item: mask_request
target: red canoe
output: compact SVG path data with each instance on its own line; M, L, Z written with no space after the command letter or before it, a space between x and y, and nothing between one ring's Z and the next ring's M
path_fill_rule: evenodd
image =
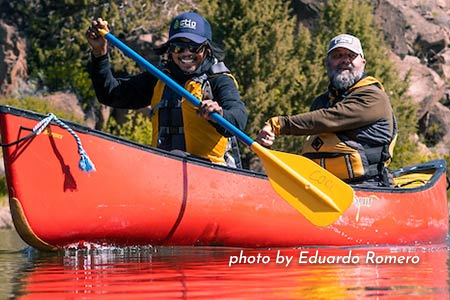
M326 227L315 227L275 192L264 174L214 165L201 160L144 146L67 121L54 120L41 134L35 135L36 125L49 116L7 106L0 106L0 126L11 211L17 231L29 245L42 250L52 250L82 242L123 246L136 245L210 245L245 247L286 247L320 245L408 245L438 243L447 241L448 225L448 212L446 188L445 160L437 160L393 171L400 188L354 187L356 197L351 207L334 223ZM79 169L80 149L86 152L97 170L87 173Z

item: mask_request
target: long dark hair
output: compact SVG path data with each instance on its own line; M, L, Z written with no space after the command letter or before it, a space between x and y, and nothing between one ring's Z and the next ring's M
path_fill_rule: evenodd
M210 41L208 41L208 44L211 50L213 56L219 60L220 61L221 61L225 58L226 52L225 48L214 42Z

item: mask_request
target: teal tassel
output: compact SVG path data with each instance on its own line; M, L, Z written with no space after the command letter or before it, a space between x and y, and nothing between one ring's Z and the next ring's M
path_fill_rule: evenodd
M81 153L80 156L79 166L80 170L84 171L88 173L92 171L96 171L95 166L87 155L86 153Z

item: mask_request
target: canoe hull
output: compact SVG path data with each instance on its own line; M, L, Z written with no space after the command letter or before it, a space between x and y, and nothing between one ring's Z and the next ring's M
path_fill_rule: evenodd
M367 245L386 244L405 245L442 242L447 239L448 225L448 214L446 190L445 162L441 160L427 163L438 170L428 185L411 189L355 188L356 196L354 203L334 224L326 227L317 227L313 225L275 193L265 175L249 171L235 170L137 144L78 125L66 122L78 135L85 150L95 165L96 171L88 174L78 169L79 156L75 139L64 129L52 123L44 133L9 147L3 147L4 160L12 214L15 225L22 238L32 246L42 249L54 249L82 241L120 245L214 245L244 247L286 247L310 245ZM3 144L11 143L28 134L43 115L9 107L0 107L0 125Z

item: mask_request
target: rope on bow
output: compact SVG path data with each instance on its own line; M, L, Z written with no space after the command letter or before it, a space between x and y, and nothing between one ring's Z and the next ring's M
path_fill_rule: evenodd
M42 119L33 129L33 135L38 135L43 132L44 129L53 121L58 125L63 128L67 130L74 138L77 144L78 152L80 156L80 160L78 165L80 170L84 171L88 173L92 171L96 171L95 167L93 163L88 156L85 150L83 149L81 141L77 134L67 125L56 117L53 113L49 113L46 118Z

